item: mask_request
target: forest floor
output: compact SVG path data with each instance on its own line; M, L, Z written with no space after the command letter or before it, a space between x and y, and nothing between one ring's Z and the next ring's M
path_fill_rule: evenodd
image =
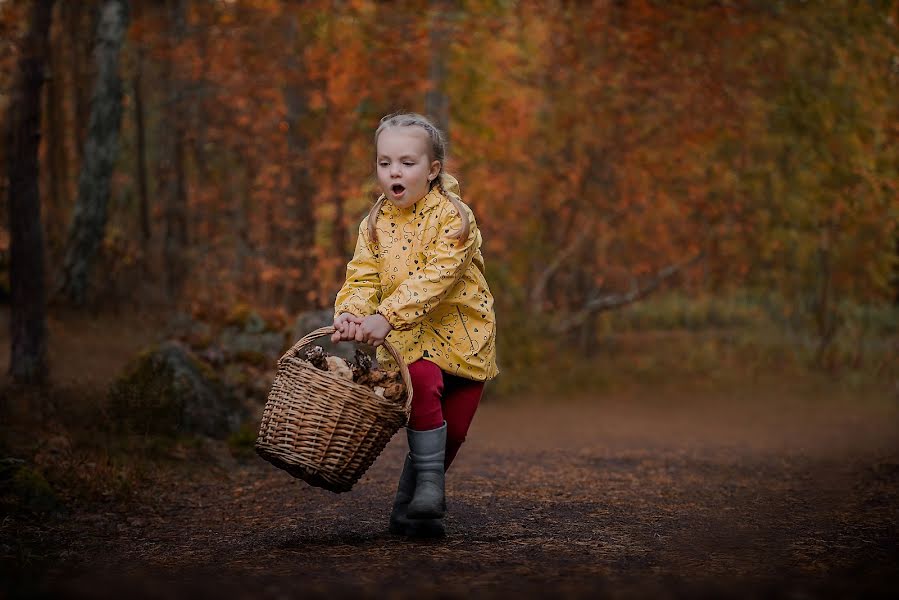
M235 453L222 441L175 445L165 450L167 460L144 472L128 494L101 501L73 503L64 510L40 515L8 514L0 526L0 596L70 598L291 597L496 597L510 595L546 597L772 597L779 598L892 597L899 584L899 405L893 389L857 394L815 384L754 380L726 388L677 384L635 384L599 392L588 389L565 398L539 396L486 398L447 480L447 537L437 540L410 540L388 534L387 519L406 444L401 430L350 493L335 494L309 486L250 454ZM71 430L64 451L76 444Z

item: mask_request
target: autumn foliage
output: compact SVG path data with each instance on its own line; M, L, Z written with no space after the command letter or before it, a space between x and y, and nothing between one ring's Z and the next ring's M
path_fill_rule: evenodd
M486 0L385 3L373 1L174 0L134 3L121 62L125 109L106 235L92 282L93 302L179 303L205 312L243 301L288 313L329 306L342 280L358 225L375 195L371 137L381 115L400 109L427 111L426 96L447 99L451 163L484 234L488 279L497 297L500 318L523 314L576 326L591 322L590 302L652 283L666 267L679 266L664 282L694 294L719 294L739 288L779 294L825 338L839 323L841 302L888 303L896 296L898 151L897 2L875 2L501 2ZM57 2L51 34L51 77L44 93L41 193L50 275L59 268L75 195L93 79L92 49L98 1ZM7 103L27 2L0 2L0 109ZM9 240L4 209L0 248L5 258Z

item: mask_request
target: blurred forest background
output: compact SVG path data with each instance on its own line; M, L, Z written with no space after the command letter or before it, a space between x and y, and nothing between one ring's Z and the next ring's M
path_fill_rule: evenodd
M497 299L501 356L508 382L562 348L594 356L624 331L727 331L727 344L755 348L765 365L794 364L833 371L887 372L896 351L899 248L897 186L899 179L899 49L896 1L679 1L536 2L423 0L418 2L229 0L171 0L158 2L7 0L0 3L0 111L4 133L0 231L0 293L4 302L15 303L17 205L40 205L40 228L21 245L22 313L12 310L12 331L40 332L38 306L92 314L176 314L221 323L236 312L254 311L276 329L306 311L329 308L341 283L359 222L375 198L371 137L380 116L402 108L427 113L440 123L451 140L449 171L456 174L484 233L488 279ZM28 140L39 140L37 164L27 171ZM720 340L705 345L708 359L722 359ZM47 362L40 358L25 370L43 377ZM46 78L21 75L33 63Z
M780 568L769 557L786 552L799 574L859 564L845 580L886 582L869 565L895 573L899 372L899 5L896 0L611 0L591 2L512 0L157 0L0 0L0 364L10 369L0 380L0 514L0 570L15 589L59 569L157 560L160 564L220 551L215 571L235 554L225 540L245 540L250 563L321 564L323 574L346 573L326 561L350 548L378 573L400 572L409 550L382 538L385 522L366 521L364 536L338 519L388 505L398 462L380 461L361 490L337 502L296 487L252 452L260 415L280 355L302 336L329 321L360 222L375 199L373 134L381 116L401 109L427 113L448 133L451 171L483 232L487 278L496 299L500 377L490 383L475 428L457 495L474 508L486 502L477 474L496 472L499 513L460 512L458 529L469 543L487 529L512 532L471 546L477 568L519 546L566 548L572 562L678 573L678 564L709 566L688 554L703 530L725 570ZM535 506L513 494L525 484L558 521L546 520L536 538L516 538ZM290 561L243 529L262 518L281 525ZM206 508L233 506L251 488L259 493L218 520ZM565 505L554 490L591 492ZM715 536L721 531L746 533L729 547ZM578 472L575 456L595 461Z

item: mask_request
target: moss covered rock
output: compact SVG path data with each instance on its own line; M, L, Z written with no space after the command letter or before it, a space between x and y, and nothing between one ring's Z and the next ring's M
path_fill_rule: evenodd
M267 364L273 364L278 359L285 348L286 340L283 331L272 331L260 314L242 305L238 305L227 320L227 326L220 331L218 337L218 344L227 358L260 366Z
M127 366L124 373L111 387L109 395L110 415L115 424L135 432L162 434L197 433L217 438L224 438L237 429L245 416L245 411L236 396L216 375L212 368L179 343L170 341L144 352Z

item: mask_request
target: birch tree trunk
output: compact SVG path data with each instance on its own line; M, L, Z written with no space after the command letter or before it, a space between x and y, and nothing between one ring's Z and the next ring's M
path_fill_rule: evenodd
M53 0L36 0L31 7L30 26L19 62L20 83L18 90L9 107L7 144L9 192L11 310L10 314L11 348L9 372L14 381L22 383L38 383L46 377L47 365L46 292L44 278L44 247L41 221L39 187L39 150L41 125L41 96L47 62L49 29L52 16Z
M122 111L122 84L118 72L120 51L128 20L127 6L124 0L109 0L103 5L97 32L96 58L98 70L79 179L78 195L73 214L58 291L69 303L79 306L84 305L87 295L92 265L105 233L111 176L118 152L118 141Z

